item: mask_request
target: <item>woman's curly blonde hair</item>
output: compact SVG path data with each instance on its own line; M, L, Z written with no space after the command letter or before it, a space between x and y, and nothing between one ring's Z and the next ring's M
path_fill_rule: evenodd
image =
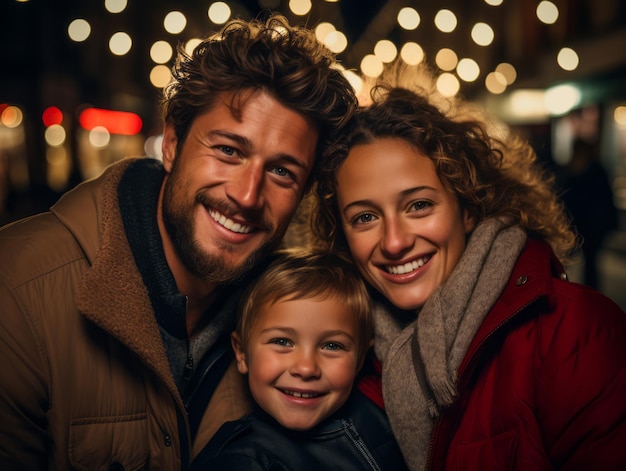
M501 217L525 229L530 236L542 238L550 244L559 259L567 263L576 246L576 238L555 188L554 176L540 165L533 149L527 142L508 130L502 123L492 120L477 107L464 100L446 98L436 91L433 74L424 66L411 67L395 64L372 86L370 95L371 103L362 106L336 142L315 189L315 208L312 214L312 229L317 243L342 252L349 252L340 221L336 198L336 173L353 146L372 142L376 139L393 137L405 140L434 162L438 175L445 187L457 196L461 205L478 223L486 218Z

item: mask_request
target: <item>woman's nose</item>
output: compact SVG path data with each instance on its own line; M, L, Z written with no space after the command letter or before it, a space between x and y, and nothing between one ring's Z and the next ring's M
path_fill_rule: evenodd
M381 249L384 254L390 257L397 257L403 254L413 246L414 237L410 232L407 227L403 224L401 220L395 219L386 219L384 223L384 227L380 244Z

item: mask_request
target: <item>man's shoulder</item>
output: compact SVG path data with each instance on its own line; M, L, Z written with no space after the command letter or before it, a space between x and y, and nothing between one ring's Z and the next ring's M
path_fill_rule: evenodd
M0 229L0 258L2 262L0 266L0 282L10 288L40 277L55 271L56 269L85 258L85 254L71 233L59 220L56 216L49 212L45 212L28 218L17 221Z

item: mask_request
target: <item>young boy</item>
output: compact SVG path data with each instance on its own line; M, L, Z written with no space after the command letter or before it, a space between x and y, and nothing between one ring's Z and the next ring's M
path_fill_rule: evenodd
M267 270L249 290L243 304L236 332L231 335L239 372L248 375L248 384L256 406L251 414L237 421L225 423L194 462L193 469L216 470L260 470L381 469L398 470L407 469L383 411L353 386L372 342L373 331L368 293L356 269L348 262L334 255L292 251L285 251L280 253Z

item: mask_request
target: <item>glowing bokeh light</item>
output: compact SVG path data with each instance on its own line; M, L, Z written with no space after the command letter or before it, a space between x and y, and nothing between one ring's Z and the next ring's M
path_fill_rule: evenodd
M389 40L384 39L377 42L374 48L374 54L379 57L382 62L387 63L394 61L398 54L397 48L393 42Z
M506 90L507 86L507 82L505 77L502 73L498 72L491 72L486 76L485 81L485 86L488 91L493 94L501 94Z
M47 144L53 147L59 147L63 145L66 139L66 131L60 124L54 124L48 127L47 127L44 133L44 138Z
M414 8L410 7L404 7L398 12L397 19L398 23L403 29L408 30L415 30L419 26L421 19L419 14Z
M614 111L614 112L613 116L616 123L621 126L626 126L626 106L617 106Z
M443 48L438 51L435 57L435 62L438 67L442 70L447 71L451 71L455 69L458 63L458 57L456 53L451 49L447 48Z
M184 48L186 53L190 55L192 54L194 50L202 41L201 39L197 38L190 38L185 44Z
M424 60L425 55L422 47L418 44L414 42L406 42L402 47L400 51L400 55L403 61L410 65L416 65L420 63Z
M90 130L89 135L89 142L93 147L98 149L102 149L108 146L111 138L110 132L106 127L102 126L97 126Z
M210 20L214 23L220 25L225 23L229 20L232 13L229 5L224 2L219 1L213 3L209 8L207 13Z
M472 38L475 43L481 46L486 46L492 43L494 39L494 32L492 28L487 24L482 22L478 22L473 26L471 33Z
M453 12L447 9L439 10L435 16L434 22L437 28L441 31L447 33L454 31L457 25L457 19Z
M360 64L360 68L364 75L374 78L378 77L382 73L384 69L383 62L379 58L372 54L368 54L364 56Z
M115 32L111 37L109 41L109 48L111 52L115 55L121 56L127 54L130 50L132 46L132 39L127 33L123 32Z
M336 31L335 27L332 23L326 22L320 22L315 28L315 34L317 39L321 42L325 44L326 42L326 37L332 32Z
M187 24L187 20L185 16L182 12L178 11L171 11L165 16L163 24L166 31L171 34L178 34L184 30Z
M150 49L150 56L153 61L158 64L163 64L167 62L172 58L173 54L173 47L166 41L161 40L154 42Z
M157 88L163 88L168 84L172 77L170 69L164 65L157 65L151 69L149 77L151 84Z
M301 16L308 14L312 8L312 4L310 0L289 0L289 7L292 13L296 15Z
M450 73L444 72L437 78L436 85L437 90L444 96L451 97L457 94L460 89L460 83L455 75Z
M480 68L476 61L470 58L462 58L458 63L456 69L458 76L463 80L467 82L471 82L475 81L478 77L480 73Z
M491 6L498 6L502 4L503 2L503 0L485 0L485 3Z
M574 108L580 103L581 93L579 89L572 85L566 84L550 88L545 93L545 108L553 115L562 115Z
M126 8L127 4L127 0L105 0L104 3L105 8L108 12L116 14L122 12Z
M333 31L326 36L325 43L328 48L333 52L337 54L343 52L346 48L348 44L347 37L343 32L339 31Z
M89 23L84 19L75 19L69 24L68 29L68 35L70 39L76 42L82 42L86 40L90 36L91 32L91 27Z
M559 52L557 56L557 62L560 67L566 71L570 71L574 70L578 67L579 63L579 59L578 55L574 50L570 48L564 47Z
M510 85L514 83L517 77L517 72L513 65L509 63L501 63L495 68L495 72L502 74L506 80L506 85Z
M546 24L553 24L558 20L559 12L557 6L550 1L544 0L538 4L536 11L537 16L540 21Z
M19 107L15 106L7 106L2 112L0 116L0 122L5 126L9 128L17 128L22 124L23 120L23 113Z
M54 106L50 106L45 109L42 114L42 121L44 126L48 127L54 125L58 125L62 123L63 119L63 114L59 108Z
M90 130L99 126L104 127L110 132L115 134L130 135L136 135L141 129L143 124L141 118L136 114L131 112L119 111L95 108L87 108L80 113L79 118L80 125L85 129Z

